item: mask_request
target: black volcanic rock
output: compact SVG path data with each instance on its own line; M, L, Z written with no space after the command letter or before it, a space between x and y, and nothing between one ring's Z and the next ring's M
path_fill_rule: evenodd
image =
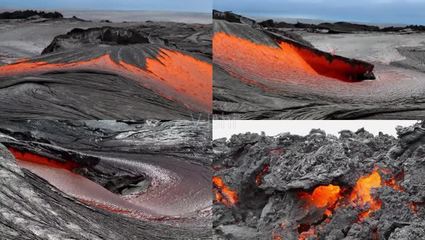
M142 44L158 44L186 51L204 55L209 58L211 57L211 43L212 25L176 23L169 22L165 23L147 22L139 25L128 27L113 27L107 26L99 28L94 28L84 29L76 28L65 34L56 36L50 44L43 50L42 54L79 48L86 46L95 47L99 45L119 45Z
M351 239L423 239L425 235L424 181L421 176L425 173L424 155L425 137L425 123L421 122L407 128L398 129L398 138L383 134L374 136L362 129L355 132L342 131L339 137L328 135L324 132L313 129L307 136L298 136L285 133L274 136L268 136L250 133L234 135L229 139L220 139L213 141L215 176L220 177L229 188L238 194L238 200L234 206L224 206L219 199L215 201L213 227L217 239L285 239L301 239L300 233L312 230L310 237L305 239ZM341 186L344 190L342 197L347 196L359 178L370 173L379 168L382 186L373 191L372 196L383 203L380 209L370 214L366 220L360 221L357 216L362 210L357 206L345 205L337 206L328 218L323 214L324 208L309 207L300 197L301 192L312 192L315 187L331 184ZM396 176L396 182L402 189L394 188L385 181ZM244 235L248 232L256 233L248 237Z
M229 22L240 23L244 23L250 25L255 25L256 23L256 21L252 19L245 17L241 15L236 14L230 11L228 11L222 12L217 10L213 10L213 19L220 20L224 20Z
M100 28L91 28L86 30L82 29L76 28L66 34L55 37L53 41L43 50L42 54L45 54L57 51L61 51L81 47L87 45L92 45L94 46L100 44L120 45L124 45L142 43L151 43L147 33L138 32L134 29L116 28L110 27L104 27Z
M391 26L382 28L378 26L367 24L361 24L346 22L325 22L317 24L307 23L298 22L294 24L282 21L278 22L273 20L274 19L270 19L258 23L259 25L268 29L269 30L275 30L281 28L295 28L304 29L308 31L333 34L346 33L369 32L425 32L425 26L421 25L410 25L398 27ZM239 19L243 16L235 15L228 15L233 17L232 18L228 17L228 19ZM221 19L227 19L222 17ZM238 16L237 18L234 16Z
M0 19L26 19L32 17L37 17L54 19L63 18L63 16L61 13L57 12L50 12L38 11L30 10L26 10L24 11L4 12L0 13Z
M334 23L321 23L316 26L316 28L321 28L329 30L329 33L350 33L354 32L371 31L379 31L380 29L379 27L375 26L362 24L358 24L346 22L336 22Z

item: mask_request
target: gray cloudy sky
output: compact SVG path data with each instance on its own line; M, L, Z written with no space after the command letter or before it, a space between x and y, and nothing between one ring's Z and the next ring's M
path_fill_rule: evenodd
M425 24L425 0L260 0L214 0L214 8L220 10L229 10L240 13L245 14L261 16L288 17L317 19L330 20L340 20L365 22L386 23Z

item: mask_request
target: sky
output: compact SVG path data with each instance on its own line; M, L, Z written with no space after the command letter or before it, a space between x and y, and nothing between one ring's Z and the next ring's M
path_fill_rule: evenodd
M340 20L373 23L404 24L425 24L425 0L260 0L214 0L214 8L218 10L229 11L252 16L280 17L303 18L336 21Z
M351 121L337 120L265 120L261 121L255 120L213 120L213 139L216 139L225 137L229 139L232 135L242 133L250 132L260 134L263 130L267 136L274 136L281 133L289 132L293 134L304 136L308 134L312 128L317 128L322 129L328 134L339 136L339 131L344 130L350 130L354 132L363 127L372 134L376 135L380 132L391 135L396 136L396 132L395 128L398 126L402 126L406 127L414 124L419 121L401 120L355 120Z
M58 10L62 9L77 10L143 10L166 11L204 12L210 13L212 6L212 0L0 0L0 9L53 9Z

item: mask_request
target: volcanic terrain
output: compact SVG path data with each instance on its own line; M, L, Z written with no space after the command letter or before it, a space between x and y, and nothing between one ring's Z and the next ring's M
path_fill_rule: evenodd
M423 39L425 35L425 28L421 26L389 27L383 28L373 26L340 22L334 23L309 24L278 22L271 20L260 22L229 12L214 11L214 25L213 48L214 60L213 105L215 117L221 119L357 119L420 119L425 117L424 95L425 91L425 70L423 48Z
M31 120L27 121L1 121L0 126L0 220L0 239L56 239L185 239L211 239L211 164L210 123L205 121L133 121L129 122L115 121L72 121Z
M423 176L425 172L425 123L421 122L412 126L397 128L398 138L380 133L375 136L362 129L355 132L341 130L339 137L328 135L323 130L313 129L306 137L284 133L274 136L269 136L249 133L234 135L229 139L225 138L214 140L213 145L214 154L213 167L215 171L213 179L215 198L213 210L213 226L216 239L224 239L323 240L419 240L425 238L425 185Z
M33 16L34 12L26 12L31 16L22 19L22 14L6 14L7 19L0 19L0 82L1 118L18 119L149 119L177 119L206 118L212 108L211 24L164 22L131 22L113 23L109 21L87 21L77 17L67 18L60 17L48 18L47 12ZM20 19L9 19L15 17Z

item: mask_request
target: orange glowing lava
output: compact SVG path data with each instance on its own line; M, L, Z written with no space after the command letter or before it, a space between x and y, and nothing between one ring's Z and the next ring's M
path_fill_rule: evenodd
M231 70L238 69L242 69L242 74L254 76L274 81L294 80L302 78L311 79L316 79L320 75L348 82L355 81L361 76L373 70L373 66L358 64L344 59L331 56L317 50L313 50L309 48L290 42L281 42L275 47L260 44L222 32L216 32L213 38L213 49L214 59L221 65L229 65Z
M28 152L23 152L19 150L12 147L8 147L9 150L14 156L17 160L26 161L38 164L46 165L50 167L63 169L72 170L78 167L78 164L72 161L62 162L61 161L52 159L32 153Z
M140 81L143 86L156 92L160 95L168 99L178 101L191 109L206 112L212 112L212 64L199 60L194 57L179 52L160 48L157 58L146 58L146 69L122 61L116 62L107 54L89 60L63 63L50 63L42 61L37 62L23 61L3 66L0 66L0 77L7 76L21 75L40 74L57 71L72 71L83 70L99 71L118 74Z
M204 104L208 109L212 109L212 65L206 62L197 59L191 56L183 54L179 52L162 49L156 59L152 58L148 58L146 61L146 65L147 71L151 73L154 76L166 82L175 89L191 96L198 101Z
M245 39L230 35L222 32L214 33L213 42L213 50L214 60L217 60L225 64L230 64L237 69L242 69L248 73L256 75L264 78L275 79L284 79L288 77L296 77L301 74L303 75L308 74L314 77L317 73L302 57L291 48L285 49L258 44Z
M323 186L319 186L315 188L311 194L303 192L299 194L300 198L304 200L318 208L327 208L333 206L341 197L341 188L338 186L330 184L331 185Z
M237 203L238 199L238 197L237 193L229 188L223 181L221 177L215 176L212 179L213 184L215 187L215 193L216 201L224 204L227 206L231 206Z
M372 197L371 193L372 189L378 188L382 186L380 173L375 169L372 173L366 176L362 176L357 182L349 198L351 202L359 206L363 207L367 205L369 206L368 210L364 212L359 215L359 220L363 220L365 218L369 216L369 214L381 208L382 203L380 200L376 200Z

